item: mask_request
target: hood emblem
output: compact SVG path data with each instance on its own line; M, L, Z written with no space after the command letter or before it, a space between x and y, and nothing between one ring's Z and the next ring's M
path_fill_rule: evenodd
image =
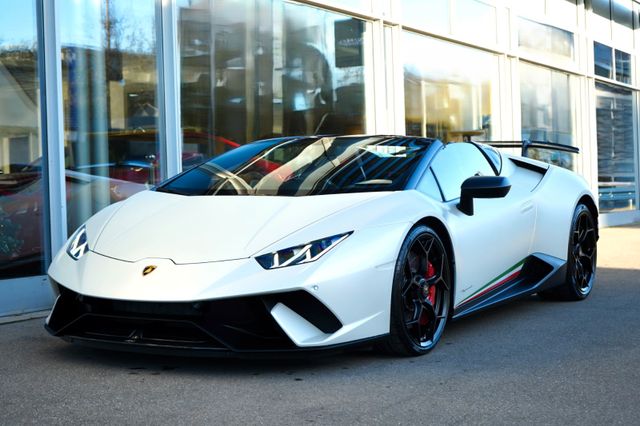
M142 272L142 275L145 276L149 274L155 270L158 267L154 265L149 265L145 267Z

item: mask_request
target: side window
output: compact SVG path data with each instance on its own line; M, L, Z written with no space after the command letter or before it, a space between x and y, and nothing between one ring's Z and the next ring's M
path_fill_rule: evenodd
M420 181L416 189L421 192L430 197L438 201L442 201L442 197L437 183L432 170L429 168Z
M469 143L452 143L445 146L445 148L437 154L431 166L444 195L445 201L449 201L460 197L460 188L462 183L468 178L472 176L495 176L495 172L484 156L477 147Z

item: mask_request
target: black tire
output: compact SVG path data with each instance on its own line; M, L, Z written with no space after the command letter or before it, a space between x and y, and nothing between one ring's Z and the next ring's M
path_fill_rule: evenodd
M393 355L414 356L425 354L436 346L444 330L449 314L452 290L451 275L451 266L442 240L434 230L426 226L420 225L411 230L403 243L396 263L391 298L390 333L386 340L380 344L380 349Z
M567 270L565 280L561 285L542 291L539 295L544 299L554 300L575 301L582 300L588 297L592 290L596 278L597 244L597 234L596 223L592 213L586 205L580 203L576 208L572 220L568 246Z

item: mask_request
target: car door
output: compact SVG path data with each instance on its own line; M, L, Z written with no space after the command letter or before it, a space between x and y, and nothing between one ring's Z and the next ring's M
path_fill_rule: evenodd
M479 147L471 143L454 143L447 145L437 154L432 163L431 168L441 191L444 204L445 216L451 232L456 259L456 289L454 301L456 312L464 311L485 301L496 295L501 285L518 276L525 258L530 254L531 237L535 223L535 207L526 193L513 188L504 198L474 199L474 215L467 215L458 209L461 184L470 176L495 176L497 172Z

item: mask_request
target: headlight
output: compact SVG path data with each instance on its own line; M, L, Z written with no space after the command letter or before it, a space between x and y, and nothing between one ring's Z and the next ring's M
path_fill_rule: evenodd
M256 258L257 262L265 269L272 269L296 265L303 264L315 261L338 244L349 236L353 232L348 232L317 240L301 245L258 256Z
M87 239L86 228L83 224L72 236L66 251L74 260L80 259L88 250L88 244Z

